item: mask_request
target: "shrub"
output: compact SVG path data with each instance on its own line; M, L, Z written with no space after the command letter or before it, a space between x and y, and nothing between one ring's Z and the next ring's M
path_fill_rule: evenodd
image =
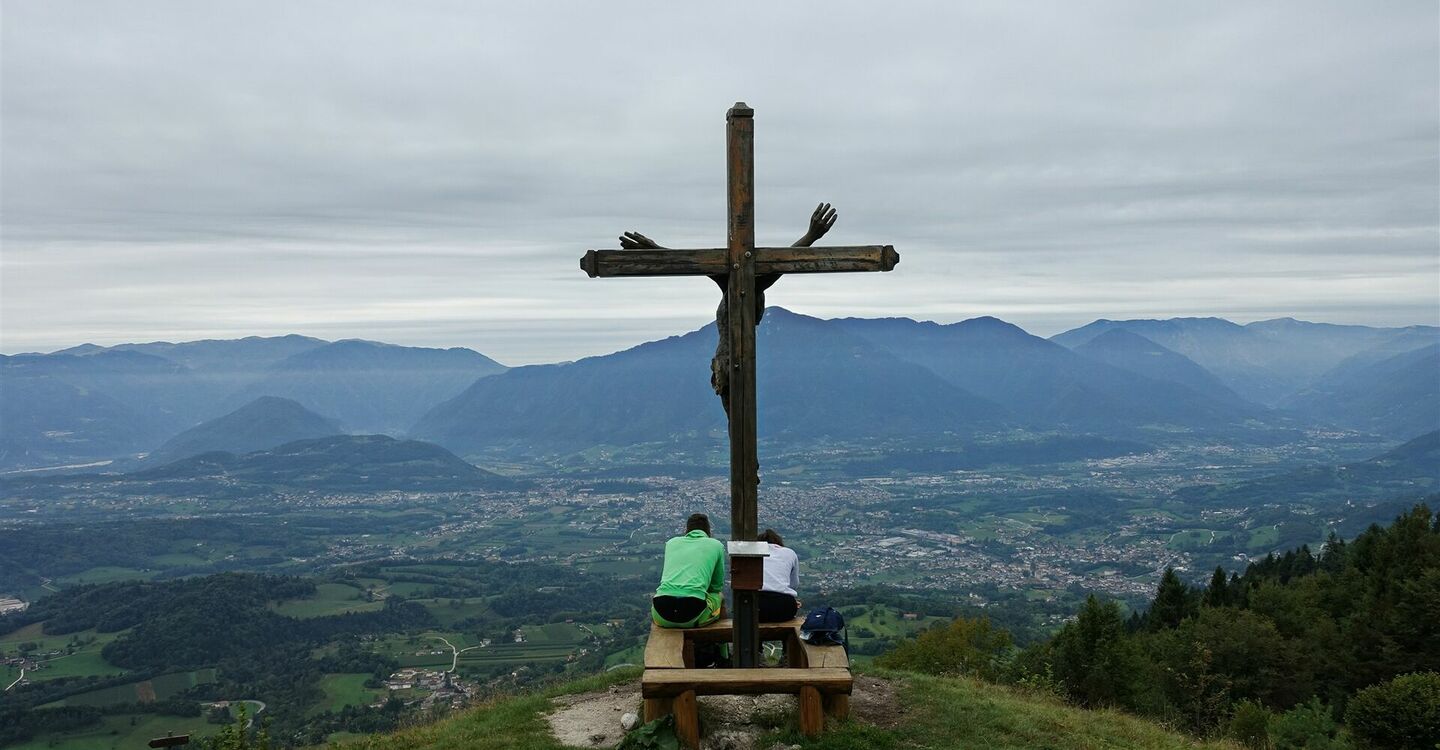
M1359 691L1350 702L1345 717L1350 730L1365 747L1428 750L1440 745L1440 673L1426 672L1404 675Z
M1271 719L1269 723L1269 736L1274 750L1344 750L1349 747L1348 743L1337 736L1339 728L1330 709L1317 697L1312 697L1309 701Z
M895 650L878 658L876 664L886 668L936 674L973 676L988 680L997 680L1012 647L1012 640L1008 631L992 626L988 618L972 618L958 617L948 625L927 630L914 639L902 642Z
M1253 701L1245 700L1237 703L1227 729L1228 735L1246 747L1255 750L1269 750L1269 726L1272 716L1271 712L1262 705Z

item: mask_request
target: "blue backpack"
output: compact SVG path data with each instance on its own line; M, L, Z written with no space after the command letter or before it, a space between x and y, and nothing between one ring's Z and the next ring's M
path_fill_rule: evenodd
M835 609L827 606L814 609L806 617L801 627L800 639L815 645L838 645L846 648L848 654L848 635L843 616Z

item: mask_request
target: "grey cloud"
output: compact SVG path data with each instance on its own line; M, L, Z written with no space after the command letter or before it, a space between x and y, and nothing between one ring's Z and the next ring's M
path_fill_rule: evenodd
M818 199L834 202L842 214L832 242L894 242L904 262L886 278L786 279L772 301L823 315L910 315L946 321L992 313L1044 334L1100 317L1212 314L1252 319L1285 315L1377 324L1440 323L1440 14L1433 2L1212 4L796 3L708 9L620 3L79 3L7 3L0 47L0 233L0 350L45 349L81 342L291 332L474 347L508 363L569 359L676 332L704 322L715 294L704 280L592 281L578 273L577 255L636 228L674 245L718 245L723 239L723 110L737 98L757 107L757 213L761 243L789 243Z

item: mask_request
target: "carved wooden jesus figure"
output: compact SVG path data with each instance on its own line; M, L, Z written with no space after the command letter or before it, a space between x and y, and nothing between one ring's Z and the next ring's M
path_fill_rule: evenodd
M716 315L720 342L711 365L713 387L725 406L730 442L731 542L752 542L756 539L759 472L756 443L755 326L764 312L764 292L783 274L890 271L898 262L898 255L890 245L811 248L835 223L835 210L823 202L812 215L808 232L789 248L755 246L753 161L754 111L743 103L736 103L726 117L727 215L727 243L724 248L668 249L633 231L621 237L621 249L588 250L579 265L591 277L708 276L725 291ZM740 668L758 665L758 578L743 585L732 575L735 657ZM745 547L731 549L731 571L736 573L735 560L759 562Z
M719 337L716 351L711 363L711 387L720 398L728 418L730 412L729 386L730 358L729 316L726 293L728 285L728 273L708 276L720 287L721 299L715 315ZM828 203L820 203L812 214L807 232L790 247L810 247L833 227L837 218L837 211ZM760 323L765 307L765 291L784 275L780 273L756 274L755 281L754 313L756 323ZM640 232L625 232L619 239L622 248L631 250L646 249L666 249Z

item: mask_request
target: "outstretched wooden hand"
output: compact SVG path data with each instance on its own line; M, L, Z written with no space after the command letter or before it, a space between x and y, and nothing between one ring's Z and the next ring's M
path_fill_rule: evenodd
M619 238L622 249L665 249L653 240L638 232L631 231L625 233Z
M791 246L796 247L808 247L821 238L834 226L837 216L836 210L828 203L821 202L812 214L807 232Z

